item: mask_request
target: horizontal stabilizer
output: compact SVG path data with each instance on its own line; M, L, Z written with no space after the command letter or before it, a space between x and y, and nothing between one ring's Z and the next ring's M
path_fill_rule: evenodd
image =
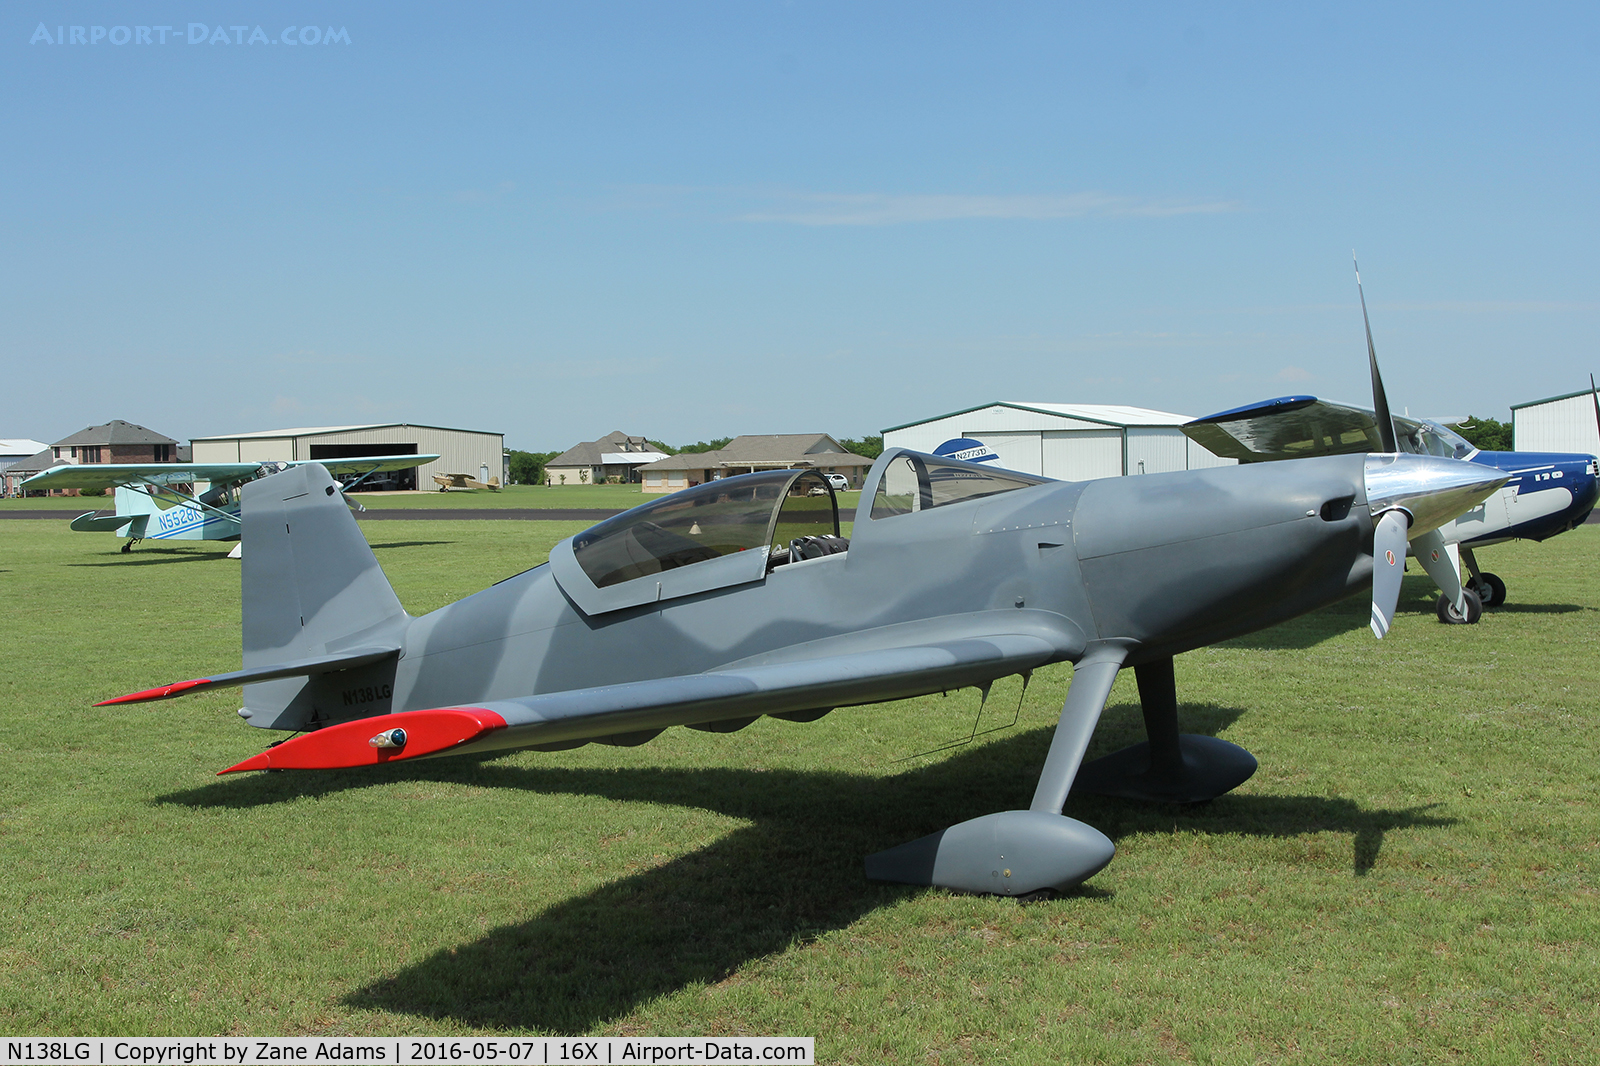
M112 532L131 525L137 521L139 528L135 531L130 534L141 538L148 519L147 515L135 515L121 514L101 515L97 512L90 512L75 518L69 526L73 531L84 532Z
M365 666L398 655L398 647L365 647L333 654L229 672L205 678L182 681L102 701L94 706L102 706L160 700L207 689L238 686L285 677L308 676Z

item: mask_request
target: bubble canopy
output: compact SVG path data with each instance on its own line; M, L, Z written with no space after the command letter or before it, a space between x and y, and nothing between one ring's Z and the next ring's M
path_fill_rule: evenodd
M603 588L752 550L786 546L790 535L839 533L837 506L832 488L816 472L789 469L759 472L711 481L632 509L578 534L572 541L573 556L595 588ZM773 540L782 533L782 546Z

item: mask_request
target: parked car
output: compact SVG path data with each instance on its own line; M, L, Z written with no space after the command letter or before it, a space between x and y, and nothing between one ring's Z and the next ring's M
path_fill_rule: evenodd
M835 473L824 473L819 475L828 482L828 488L818 485L813 485L809 490L808 494L814 496L826 496L831 488L834 492L846 491L849 487L848 479L843 475Z

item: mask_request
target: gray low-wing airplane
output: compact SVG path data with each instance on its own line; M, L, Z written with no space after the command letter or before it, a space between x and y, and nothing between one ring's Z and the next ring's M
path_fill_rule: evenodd
M1109 838L1060 812L1070 789L1175 802L1206 800L1240 785L1257 767L1249 752L1216 738L1178 734L1173 655L1280 622L1373 585L1373 614L1386 628L1396 606L1407 539L1430 531L1496 490L1505 475L1449 459L1414 455L1344 456L1085 482L1062 482L897 448L877 460L866 479L849 541L840 535L837 499L823 476L799 469L759 472L707 483L639 506L556 545L548 562L422 617L407 616L326 472L314 465L285 471L244 486L243 669L106 700L131 703L226 685L245 685L242 716L255 726L304 732L224 771L360 767L423 757L522 748L555 751L590 743L640 745L672 725L729 733L765 715L804 723L837 708L975 685L1068 660L1076 670L1030 809L989 814L868 858L869 878L1012 896L1072 886L1101 869L1115 853ZM1136 669L1149 741L1079 768L1119 669ZM593 685L598 662L612 683Z

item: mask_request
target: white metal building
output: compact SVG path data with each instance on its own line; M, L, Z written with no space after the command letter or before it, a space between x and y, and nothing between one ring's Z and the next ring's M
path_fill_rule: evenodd
M1600 429L1597 425L1593 393L1586 390L1512 406L1514 449L1520 451L1561 452L1600 455Z
M1128 474L1165 472L1235 464L1235 460L1220 458L1186 438L1179 427L1191 417L1129 406L1020 402L998 402L884 429L884 447L905 447L929 453L950 438L974 437L998 453L1000 466L1062 480L1083 480Z
M502 433L406 424L373 424L349 426L285 429L192 439L194 462L259 462L349 458L374 455L439 454L442 458L411 471L401 471L396 488L432 487L431 474L463 473L476 478L486 470L505 484L507 476Z

